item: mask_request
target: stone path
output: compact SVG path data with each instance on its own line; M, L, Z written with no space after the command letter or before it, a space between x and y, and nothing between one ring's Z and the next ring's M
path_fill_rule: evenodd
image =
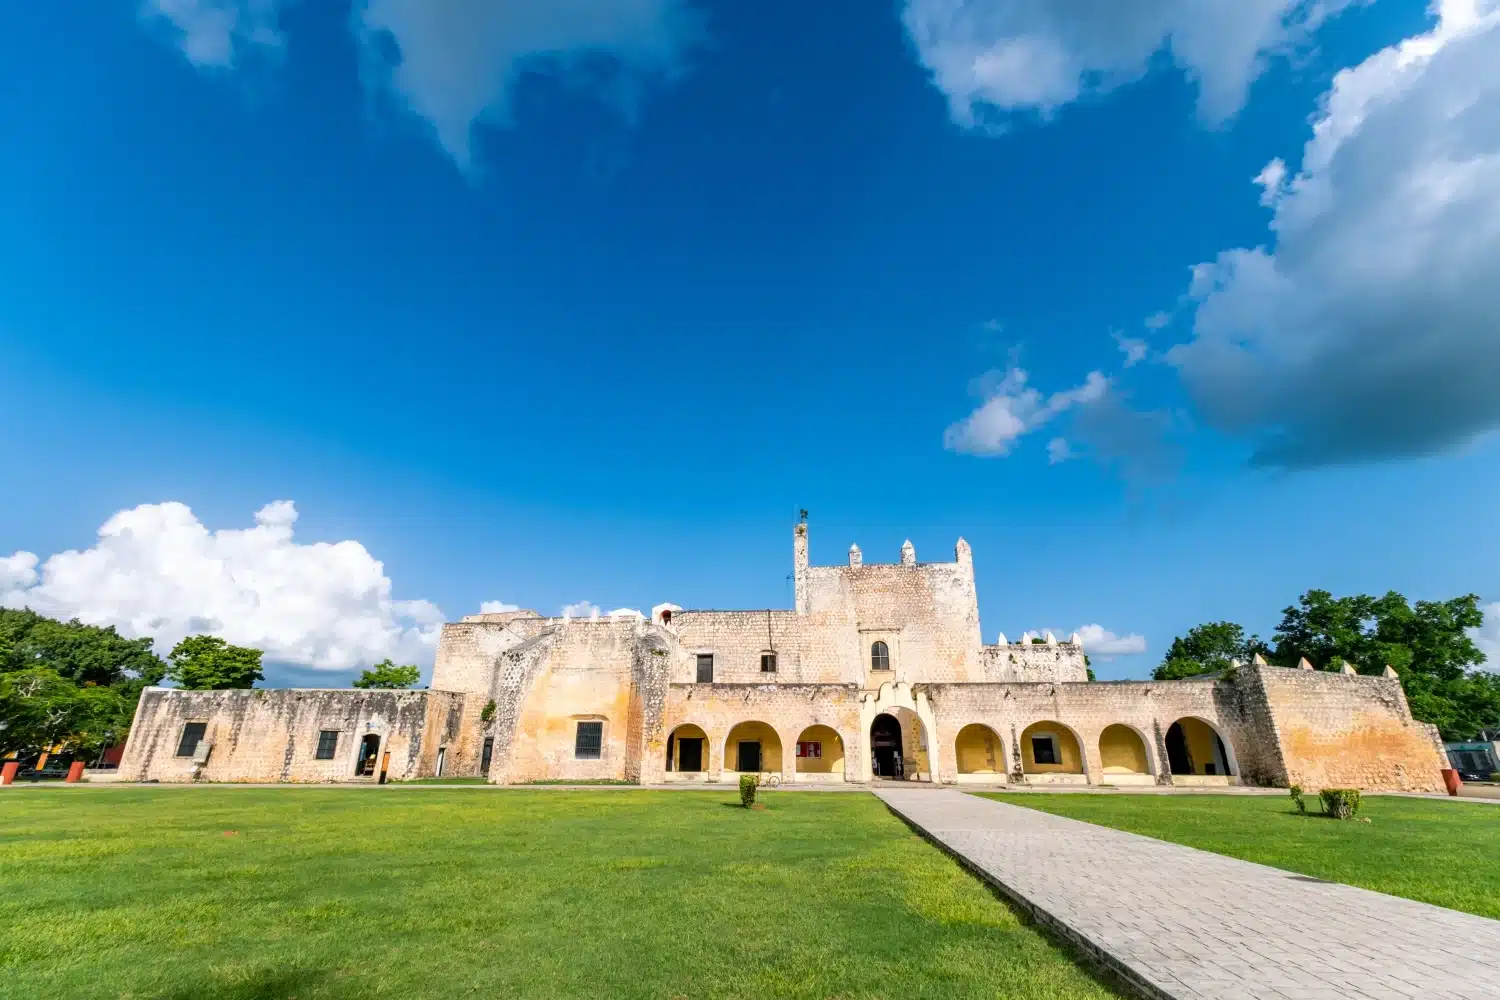
M1500 996L1500 922L1309 877L949 790L882 789L876 793L886 804L1038 918L1124 977L1148 996L1178 1000L1405 1000L1497 1000Z

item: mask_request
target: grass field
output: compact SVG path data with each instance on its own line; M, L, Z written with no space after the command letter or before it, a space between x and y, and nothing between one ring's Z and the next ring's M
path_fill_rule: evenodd
M1081 998L1114 996L948 858L919 838L870 795L768 793L764 812L738 809L735 792L523 791L389 787L381 789L30 789L0 793L0 997L270 1000L372 997L639 998Z
M1500 918L1500 806L1378 796L1365 797L1359 815L1372 821L1365 823L1298 815L1290 798L1253 796L1176 796L995 793L985 797L1174 842L1291 871L1448 907L1492 918ZM1318 809L1312 796L1309 809Z

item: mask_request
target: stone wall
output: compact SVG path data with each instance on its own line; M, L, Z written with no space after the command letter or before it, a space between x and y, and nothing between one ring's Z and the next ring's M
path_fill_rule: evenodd
M200 691L148 688L143 693L119 769L120 781L345 782L359 780L354 773L359 744L368 733L381 737L376 756L391 753L388 778L396 780L430 776L435 772L438 748L463 729L461 695L435 691L374 691L321 689ZM206 723L205 740L214 744L201 769L192 758L175 756L186 723ZM332 760L315 759L322 731L340 733Z
M1273 731L1265 733L1267 742L1274 744L1282 760L1284 776L1277 784L1298 784L1309 790L1332 787L1418 791L1443 791L1440 769L1447 764L1434 746L1429 726L1413 721L1399 678L1348 674L1253 665L1241 668L1242 679L1262 691L1266 714L1273 722Z
M980 679L989 682L1082 682L1088 680L1084 648L1071 642L1052 643L1012 643L982 646L980 652Z

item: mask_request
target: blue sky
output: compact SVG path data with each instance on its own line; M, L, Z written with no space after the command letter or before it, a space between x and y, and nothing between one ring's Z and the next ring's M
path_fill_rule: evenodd
M792 522L808 508L814 560L893 560L907 536L922 558L948 559L959 534L974 545L984 634L1098 626L1100 677L1142 676L1189 625L1229 617L1265 634L1305 588L1500 599L1495 557L1500 358L1496 171L1500 30L1491 0L1423 2L1079 5L1066 16L1031 0L731 4L678 0L463 3L182 0L105 4L72 1L15 8L4 36L0 210L0 555L0 600L165 636L203 628L268 649L273 681L336 684L381 654L430 662L432 626L498 600L557 614L563 606L785 607Z

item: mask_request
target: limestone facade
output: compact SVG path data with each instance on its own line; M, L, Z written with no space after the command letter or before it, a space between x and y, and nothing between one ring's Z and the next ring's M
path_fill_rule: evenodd
M647 783L735 781L742 766L777 782L869 781L880 778L948 783L1288 785L1440 791L1442 759L1431 728L1412 720L1399 680L1244 664L1232 676L1174 681L1089 682L1082 645L1047 637L983 643L970 545L960 539L951 562L919 563L908 541L896 563L872 564L853 546L846 566L813 566L808 561L807 525L794 532L794 607L790 610L715 611L660 605L650 614L585 619L551 618L527 611L474 615L443 627L430 690L419 692L184 692L153 689L143 698L121 776L186 780L355 780L353 760L314 761L306 748L330 725L379 728L403 778L433 775L441 754L445 774L483 775L494 783L611 780ZM218 736L206 762L196 769L173 755L184 724L204 720Z

